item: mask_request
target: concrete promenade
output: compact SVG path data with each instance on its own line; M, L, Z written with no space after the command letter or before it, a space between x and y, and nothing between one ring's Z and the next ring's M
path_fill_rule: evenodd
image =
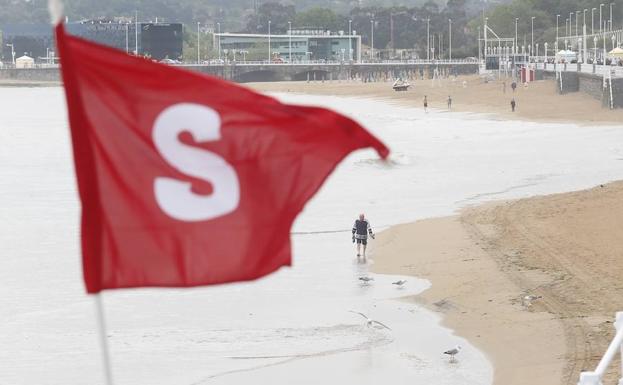
M384 77L410 77L417 74L428 77L433 77L435 73L452 74L474 74L478 72L478 62L474 60L446 60L424 61L409 61L365 62L360 63L336 62L275 63L261 62L234 62L214 64L181 64L174 66L211 75L238 82L287 81L317 81L359 78L372 81ZM4 68L0 70L0 80L33 81L60 81L58 67L46 65L28 69Z

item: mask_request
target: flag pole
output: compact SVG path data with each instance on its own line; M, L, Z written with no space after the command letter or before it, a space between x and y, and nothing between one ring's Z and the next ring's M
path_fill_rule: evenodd
M106 383L106 385L113 385L112 371L110 358L109 349L107 338L106 328L103 304L101 297L101 292L94 295L100 339L100 343L102 351L102 360L104 368Z
M108 344L107 339L106 327L101 293L94 294L94 296L100 340L100 343L102 351L102 358L105 375L106 385L113 385L112 371ZM52 25L55 27L63 22L64 14L64 5L62 0L48 0L48 8Z

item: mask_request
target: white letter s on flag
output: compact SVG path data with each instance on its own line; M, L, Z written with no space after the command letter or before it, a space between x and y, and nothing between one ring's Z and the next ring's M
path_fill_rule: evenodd
M154 182L154 190L157 203L166 214L175 219L183 221L201 221L208 220L231 213L238 207L240 196L239 180L234 168L218 155L206 150L187 146L179 141L178 134L188 130L197 142L220 140L221 118L214 109L202 105L189 103L180 103L164 109L155 120L152 136L155 146L167 162L180 172L210 182L213 188L212 194L208 196L192 193L192 183L166 177L157 177Z

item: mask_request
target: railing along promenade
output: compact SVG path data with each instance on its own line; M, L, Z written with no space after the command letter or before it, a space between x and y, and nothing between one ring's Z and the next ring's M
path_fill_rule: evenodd
M300 67L309 66L328 66L332 67L349 66L386 66L390 67L394 66L415 65L475 65L479 63L477 59L427 60L382 60L370 61L366 60L358 61L335 61L315 60L290 62L270 62L266 60L262 61L239 60L235 61L231 60L226 60L218 60L205 61L201 63L192 62L176 63L165 63L169 65L179 67L190 67L205 66L210 67L233 66L259 66L282 67L296 66ZM47 68L58 68L59 64L48 64L38 63L30 67L24 69L36 68L40 69ZM0 69L12 69L16 68L12 63L4 63Z
M621 357L623 357L623 351L622 347L623 341L623 312L617 312L616 316L616 320L614 324L616 333L605 353L594 371L582 372L580 375L580 379L577 385L603 385L602 381L605 374L617 354L621 353ZM623 376L618 380L618 385L623 385ZM623 358L619 358L622 365L621 370L623 374Z
M557 72L577 72L600 75L601 76L611 76L614 78L623 78L623 66L613 65L585 64L587 63L544 63L540 62L536 64L536 69Z

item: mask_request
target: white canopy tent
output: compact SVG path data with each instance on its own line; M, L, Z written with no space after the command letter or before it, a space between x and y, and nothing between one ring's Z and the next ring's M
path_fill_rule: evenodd
M573 51L569 50L561 50L557 52L555 57L557 62L561 62L562 61L566 62L570 62L573 60L577 60L577 53Z
M15 67L18 68L33 68L35 63L34 59L28 56L24 55L25 56L20 57L15 60Z

